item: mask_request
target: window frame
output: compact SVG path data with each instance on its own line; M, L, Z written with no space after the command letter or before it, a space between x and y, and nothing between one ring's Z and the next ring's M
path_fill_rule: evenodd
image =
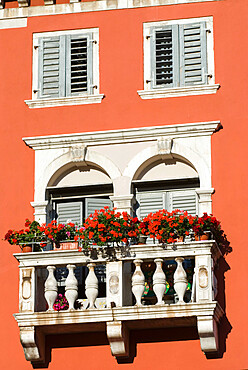
M25 103L31 108L36 108L57 106L86 104L95 103L101 103L104 95L99 93L99 28L89 28L87 29L67 30L36 33L33 34L33 57L32 80L32 100L25 100ZM76 94L72 94L68 95L68 88L67 86L65 96L51 97L39 96L40 86L39 80L40 76L39 68L40 60L39 54L40 40L51 37L68 36L66 38L78 36L84 36L88 38L92 49L87 57L89 63L88 67L90 71L88 79L90 86L88 86L87 92ZM68 59L68 55L64 52L64 60ZM64 78L65 86L67 82L65 77Z
M214 58L213 29L213 17L202 17L198 18L183 19L155 22L148 22L143 24L143 32L144 42L143 46L144 56L144 90L138 91L139 96L143 99L162 98L176 96L195 95L216 93L220 85L215 83ZM151 35L157 30L169 29L169 27L178 26L194 24L195 23L205 23L206 29L206 43L207 83L189 86L175 86L161 87L154 85L152 77L153 70L153 66L155 58L154 49L152 44ZM180 56L175 55L179 60Z

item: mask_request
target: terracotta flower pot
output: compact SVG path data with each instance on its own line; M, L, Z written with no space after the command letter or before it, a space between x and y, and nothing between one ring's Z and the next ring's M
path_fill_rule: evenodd
M78 249L78 242L75 242L71 241L69 242L62 242L52 245L54 246L54 250L74 250Z
M143 235L139 235L138 244L139 245L146 244L147 236Z
M209 234L204 234L206 233L203 234L199 236L195 235L195 240L197 241L202 240L200 241L205 240L209 240Z
M22 253L25 253L32 252L32 246L23 246L22 249Z
M184 241L184 237L182 236L179 237L175 240L178 242L183 242Z

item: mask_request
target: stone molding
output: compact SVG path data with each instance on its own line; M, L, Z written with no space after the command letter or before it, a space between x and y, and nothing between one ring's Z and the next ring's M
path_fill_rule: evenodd
M90 330L90 325L94 325L97 323L106 323L107 336L110 344L112 354L117 358L127 357L129 353L129 328L142 329L150 327L151 320L155 319L153 326L158 328L171 326L173 318L181 319L180 326L194 326L195 321L190 319L197 318L197 325L200 339L201 347L204 353L216 352L218 348L217 333L217 324L222 316L223 311L217 302L213 302L180 304L153 306L132 306L101 309L96 309L54 312L26 313L17 313L14 316L20 328L21 342L23 346L25 354L27 360L43 362L40 353L44 352L45 346L45 342L40 349L35 336L35 329L41 327L45 335L46 331L50 332L50 328L54 327L57 334L61 329L64 333L71 325L80 324L86 324L85 331Z
M197 255L212 255L213 259L216 260L222 255L215 241L209 240L204 241L179 242L174 244L170 244L166 247L161 244L130 245L130 255L123 257L121 256L121 252L116 256L119 261L132 261L135 259L146 259L148 255L150 259L161 258L174 258L187 255L189 257L194 257ZM64 266L70 264L83 265L92 262L99 264L106 263L106 259L100 256L96 261L95 256L92 260L90 256L86 256L77 250L63 250L59 251L45 251L41 252L19 253L14 254L14 256L20 264L20 267L39 267L59 264Z
M104 1L106 0L94 0L96 1L81 2L75 2L68 4L58 4L50 6L30 6L23 9L13 8L4 9L0 10L0 19L8 18L31 17L53 15L68 14L89 12L109 10L127 9L149 7L169 5L175 5L196 3L200 3L216 1L224 1L222 0L116 0L109 2Z
M88 95L71 97L55 98L47 98L41 99L25 100L25 102L29 108L42 108L53 107L62 106L75 105L90 104L97 103L101 103L102 100L104 96L104 94L99 94L97 95Z
M143 99L152 99L165 98L174 97L185 96L196 95L213 94L217 92L221 85L217 84L212 85L208 85L192 86L188 87L184 87L172 88L163 89L143 90L137 91L138 95Z
M221 127L220 121L212 121L210 122L206 122L190 123L174 125L142 127L129 129L104 131L66 134L23 138L23 141L31 148L35 150L45 149L66 148L76 144L81 144L83 143L88 146L104 145L123 143L153 141L162 136L166 137L177 138L203 136L207 136L211 135Z

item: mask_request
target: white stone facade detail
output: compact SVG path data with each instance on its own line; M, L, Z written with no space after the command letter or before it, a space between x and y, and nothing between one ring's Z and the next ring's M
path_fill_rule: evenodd
M155 0L116 0L109 2L104 1L106 0L94 0L96 1L84 2L78 2L74 1L69 4L58 4L51 6L47 7L41 6L30 6L24 9L10 8L0 10L0 19L7 18L14 18L31 17L52 15L67 14L90 12L120 9L127 9L149 7L165 5L174 5L192 3L203 2L222 1L224 0Z
M211 214L211 196L213 192L211 178L211 135L221 127L219 122L207 122L203 123L186 124L139 128L139 129L116 130L110 131L74 134L58 135L44 137L24 138L25 143L35 150L35 195L33 204L35 211L35 218L40 221L45 222L46 206L47 202L45 196L47 187L56 184L57 179L61 177L76 164L78 168L92 164L101 171L106 173L113 184L113 194L111 198L118 210L130 212L133 205L132 182L139 179L141 173L158 160L164 161L174 159L180 159L197 172L201 186L197 191L199 202L199 213L207 212ZM75 153L79 153L78 148L84 148L83 152L75 158Z
M214 52L213 33L213 17L200 17L198 18L178 19L144 23L143 28L144 69L144 90L138 91L138 95L143 99L152 99L182 96L194 95L211 94L216 93L220 86L219 84L215 84ZM161 28L161 27L184 24L191 24L198 22L205 22L206 26L206 42L207 64L207 85L199 85L162 88L157 87L152 89L151 75L152 77L151 47L151 31L153 27Z
M165 89L163 88L159 89L141 90L137 91L138 95L143 99L156 99L163 98L176 97L183 96L198 95L213 94L217 92L221 85L217 84L212 84L214 85L204 85L188 87L169 88Z

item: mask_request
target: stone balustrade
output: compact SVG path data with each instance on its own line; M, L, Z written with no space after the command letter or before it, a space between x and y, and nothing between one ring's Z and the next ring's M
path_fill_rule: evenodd
M149 323L154 319L153 327L166 327L171 324L171 320L175 319L175 325L192 326L196 324L201 343L202 350L206 353L218 351L217 324L224 311L215 300L217 292L217 281L214 274L214 267L221 253L218 247L214 241L202 241L198 242L178 243L171 245L133 245L124 251L120 249L112 250L110 255L96 250L90 253L84 253L77 250L59 251L50 251L14 254L19 263L20 275L19 304L19 313L14 314L20 328L21 340L27 360L37 364L45 361L44 337L48 333L52 333L55 328L62 333L75 330L75 324L80 324L80 328L91 330L89 325L97 325L100 331L105 330L111 347L112 354L118 358L129 357L129 331L133 329L149 327ZM96 270L100 266L106 269L106 297L99 297L100 290ZM69 305L68 310L54 311L54 302L62 288ZM56 277L56 270L65 268L68 273L61 287ZM82 281L78 280L76 270L79 266L88 273ZM186 267L190 266L191 275ZM96 304L101 299L102 305ZM82 295L86 298L80 299Z

